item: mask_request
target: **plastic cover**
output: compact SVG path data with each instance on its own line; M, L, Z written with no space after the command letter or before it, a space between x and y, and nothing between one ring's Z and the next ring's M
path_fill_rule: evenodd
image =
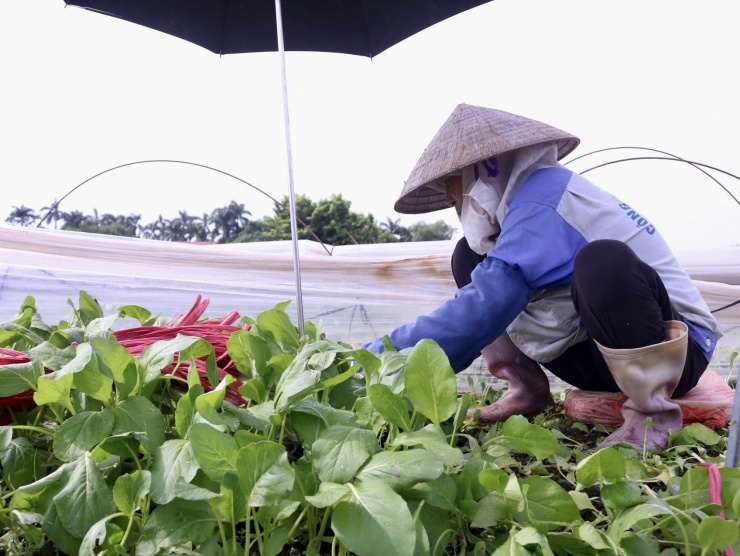
M213 245L176 243L44 229L0 226L0 323L13 318L26 295L32 295L44 321L52 324L70 316L69 298L76 304L80 290L84 290L106 307L133 303L165 316L188 310L199 293L211 302L204 317L218 318L236 309L241 315L253 317L283 301L293 301L287 311L295 321L295 277L291 242L271 242ZM450 269L450 257L456 240L444 241L323 247L318 243L304 240L299 243L304 318L319 324L330 339L357 344L365 343L435 308L457 291ZM711 310L740 300L740 246L710 251L676 253L680 262L695 282ZM728 335L720 341L725 353L740 346L740 304L715 314Z

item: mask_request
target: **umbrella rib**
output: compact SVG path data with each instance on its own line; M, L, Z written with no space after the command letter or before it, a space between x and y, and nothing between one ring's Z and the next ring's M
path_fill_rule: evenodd
M363 1L359 3L360 7L359 6L361 20L367 47L368 57L372 60L375 54L373 50L371 37L367 23L368 19L367 21L365 6L365 2Z
M228 12L228 6L231 0L225 0L222 5L221 28L219 47L219 56L224 56L224 40L226 28L226 15Z

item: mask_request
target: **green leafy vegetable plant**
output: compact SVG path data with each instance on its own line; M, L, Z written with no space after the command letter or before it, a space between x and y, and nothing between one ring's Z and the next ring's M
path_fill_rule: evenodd
M464 418L476 395L458 392L455 376L441 348L428 339L401 353L390 349L379 355L328 339L310 322L302 338L281 304L235 326L207 334L176 334L135 351L113 331L120 316L137 318L148 331L160 322L145 309L129 305L108 316L96 301L82 291L69 320L50 327L41 320L32 298L26 299L16 318L0 327L0 398L17 401L0 426L0 550L11 556L53 550L66 554L199 555L416 555L722 554L727 547L740 550L740 470L722 467L725 436L695 424L674 434L671 447L661 454L640 454L623 446L597 450L593 441L578 438L599 432L551 411L530 421L518 415L487 429L470 429Z

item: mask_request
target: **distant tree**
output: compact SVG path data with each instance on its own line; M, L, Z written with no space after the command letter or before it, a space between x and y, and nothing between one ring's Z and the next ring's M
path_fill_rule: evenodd
M62 217L65 221L63 229L108 235L112 235L130 237L136 237L139 227L138 223L142 215L133 215L126 216L107 213L100 215L96 209L93 215L85 215L79 211L74 211L70 213L64 213L66 217Z
M54 229L57 229L58 222L62 219L62 214L58 207L58 203L56 199L49 205L42 207L40 210L40 218L42 218L48 214L44 222L47 226L52 222Z
M201 217L193 217L192 224L192 231L194 240L204 242L210 240L211 236L211 228L210 230L211 220L210 215L204 212Z
M387 217L385 222L380 223L380 227L383 228L389 232L394 235L398 234L399 230L403 228L400 224L400 219L393 220L389 217Z
M291 232L289 206L289 200L287 196L283 196L280 202L273 205L273 217L267 216L262 219L263 227L261 237L262 241L291 240ZM300 194L295 197L296 214L298 218L307 223L316 207L316 204L304 195ZM308 230L300 224L297 229L297 235L299 239L314 239ZM319 236L321 240L325 242L324 238Z
M365 243L384 243L397 241L393 234L379 226L371 214L362 214L351 211L351 202L338 195L315 203L302 194L295 198L297 216L304 222L323 243L335 246ZM274 207L275 216L264 218L265 228L263 235L265 240L290 239L290 222L287 196ZM315 239L309 230L299 225L298 230L298 239Z
M63 230L80 230L81 226L87 221L91 218L80 211L74 211L66 212L62 212L60 218L64 223L62 227Z
M411 234L411 241L432 241L447 240L451 239L456 229L441 220L435 222L431 223L420 222L413 224L408 228Z
M156 221L147 224L142 227L141 236L146 239L150 239L167 241L170 240L169 227L169 220L164 218L160 213Z
M211 238L219 243L226 243L233 242L239 234L243 231L250 216L251 212L245 209L244 205L231 200L228 206L215 209L211 215L211 222L212 226L211 233Z
M11 224L18 224L22 226L30 226L39 218L32 208L27 207L23 204L19 207L13 205L13 209L5 221Z

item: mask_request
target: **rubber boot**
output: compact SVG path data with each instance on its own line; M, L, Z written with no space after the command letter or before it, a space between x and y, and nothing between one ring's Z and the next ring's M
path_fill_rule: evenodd
M622 413L625 423L605 439L598 447L603 448L622 442L629 444L639 452L644 450L653 451L665 449L671 432L682 428L683 420L680 406L670 399L681 377L687 354L688 330L686 323L667 320L664 324L666 332L666 340L658 344L629 349L613 349L597 344L619 388L629 398L623 403ZM651 425L646 428L647 418L653 419Z
M482 355L487 364L489 372L495 377L509 382L507 390L499 400L486 407L468 410L467 419L472 421L476 412L481 411L477 424L485 425L503 421L513 415L536 415L554 404L550 389L549 381L545 373L538 363L525 355L516 347L505 332L494 342L482 350Z

